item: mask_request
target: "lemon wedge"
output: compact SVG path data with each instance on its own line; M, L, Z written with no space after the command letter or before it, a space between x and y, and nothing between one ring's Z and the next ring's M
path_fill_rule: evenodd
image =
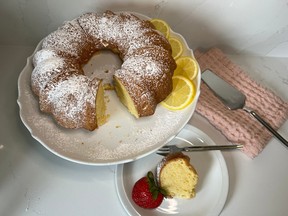
M164 20L158 19L154 18L156 19L151 19L150 22L155 26L156 30L157 30L163 34L166 38L169 38L170 32L170 27Z
M197 75L198 71L198 66L197 62L193 58L186 56L182 57L180 57L177 59L176 60L177 67L174 72L174 75L180 75L185 77L192 81Z
M172 50L172 57L175 59L179 58L182 55L183 51L183 46L181 42L181 41L176 38L172 37L169 37L168 40L171 46Z
M170 110L181 110L185 108L192 103L196 93L196 88L193 82L192 82L184 76L181 76L177 75L179 76L174 76L172 77L173 85L173 89L166 99L161 102L161 105Z

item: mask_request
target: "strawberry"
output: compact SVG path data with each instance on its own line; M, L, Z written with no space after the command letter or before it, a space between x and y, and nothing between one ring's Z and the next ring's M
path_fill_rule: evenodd
M147 174L147 176L143 177L137 181L133 187L132 192L132 198L135 203L139 206L143 208L149 208L147 209L156 208L162 203L164 197L165 191L157 186L155 182L153 173L150 170Z

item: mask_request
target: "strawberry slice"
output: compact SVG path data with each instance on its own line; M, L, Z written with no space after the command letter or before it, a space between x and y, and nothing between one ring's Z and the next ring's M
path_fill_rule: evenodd
M132 192L132 198L135 203L140 207L149 209L156 208L161 204L165 195L165 191L156 185L153 173L150 170L147 174L147 176L143 177L137 181L133 187Z

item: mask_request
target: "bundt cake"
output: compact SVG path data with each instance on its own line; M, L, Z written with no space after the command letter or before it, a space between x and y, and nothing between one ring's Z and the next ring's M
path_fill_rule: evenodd
M123 62L121 68L116 71L113 78L116 92L121 101L136 118L154 114L157 104L166 98L172 90L172 76L176 65L171 53L171 47L167 39L157 31L149 21L141 19L130 13L122 13L116 14L108 10L104 14L86 13L71 21L66 22L56 30L43 39L42 49L35 53L33 60L34 68L31 77L31 89L39 98L40 110L52 114L57 122L62 126L68 128L84 128L92 131L105 122L105 109L104 92L101 80L85 76L82 67L92 56L96 51L108 49L119 55Z
M170 154L162 159L160 163L157 165L156 172L158 182L160 187L164 189L167 193L167 197L173 198L174 197L186 199L192 198L196 196L195 188L197 184L198 180L198 175L194 167L190 163L190 158L186 155L180 152L178 153L174 153Z

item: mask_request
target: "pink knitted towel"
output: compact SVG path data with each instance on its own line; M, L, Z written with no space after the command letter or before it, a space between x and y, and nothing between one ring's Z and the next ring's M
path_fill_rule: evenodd
M246 95L246 105L255 111L276 129L278 129L285 121L288 116L288 103L286 103L271 91L263 87L250 78L241 68L228 59L220 49L213 48L203 54L198 50L196 50L195 55L202 71L209 69ZM208 121L220 131L230 142L244 145L244 149L242 151L251 158L256 157L263 149L271 138L272 134L255 119L241 109L232 111L225 107L221 101L211 92L206 85L202 81L201 88L201 94L196 109L198 113L208 119Z

